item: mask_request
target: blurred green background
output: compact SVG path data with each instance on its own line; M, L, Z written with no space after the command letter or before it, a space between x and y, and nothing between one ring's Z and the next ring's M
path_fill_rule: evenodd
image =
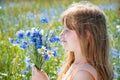
M72 3L82 1L80 0L0 0L0 80L31 80L31 69L26 68L26 65L24 61L25 55L24 50L22 50L16 46L12 46L9 41L8 39L11 37L13 38L15 37L15 33L19 30L26 30L36 27L42 28L46 30L51 25L53 30L57 29L61 26L62 28L61 19L61 14L67 7L69 5ZM120 1L118 0L87 0L95 4L99 7L104 10L105 14L107 15L108 23L108 28L110 39L110 57L112 60L111 64L113 65L114 75L114 80L120 80ZM50 60L50 61L45 63L46 66L49 66L49 68L45 68L45 70L49 76L50 80L57 80L57 78L61 65L63 58L64 50L63 50L61 45L58 45L59 50L58 51L57 56L51 59ZM44 25L40 23L40 18L43 18L41 17L45 17L49 19L48 25ZM28 71L26 74L22 72L24 71L22 70L26 70ZM55 34L58 35L62 31L59 31Z

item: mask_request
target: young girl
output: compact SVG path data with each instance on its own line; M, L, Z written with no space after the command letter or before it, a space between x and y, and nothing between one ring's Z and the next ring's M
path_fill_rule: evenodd
M107 27L105 15L99 8L94 5L90 3L73 3L62 15L62 22L64 26L64 28L60 35L60 37L63 43L63 45L66 51L68 51L68 59L66 64L62 69L60 74L58 78L58 80L112 80L113 78L113 74L112 70L110 66L109 55L109 43L107 31ZM33 66L32 71L33 69L32 80L49 80L48 77L45 72L41 71L39 71L34 67Z

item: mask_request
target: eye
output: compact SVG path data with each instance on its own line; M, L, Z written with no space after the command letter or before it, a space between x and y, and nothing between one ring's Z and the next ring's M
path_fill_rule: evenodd
M65 32L69 32L69 29L67 28L64 29Z
M70 30L65 29L65 32L68 32Z

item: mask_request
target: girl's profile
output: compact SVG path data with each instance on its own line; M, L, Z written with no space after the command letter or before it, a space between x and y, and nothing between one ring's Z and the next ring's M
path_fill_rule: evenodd
M88 2L81 2L79 3L75 3L71 5L63 12L62 17L62 23L64 27L63 31L60 33L60 37L64 48L67 52L68 58L65 63L63 67L62 66L61 71L58 77L58 80L112 80L113 78L113 72L110 64L109 55L109 39L107 31L107 24L106 17L103 11L93 4ZM32 80L49 80L49 79L47 75L44 71L39 71L34 67L33 66L32 71L33 69Z

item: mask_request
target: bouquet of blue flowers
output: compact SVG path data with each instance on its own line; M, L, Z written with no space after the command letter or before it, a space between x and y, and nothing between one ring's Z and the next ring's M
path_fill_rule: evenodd
M41 70L42 66L44 63L44 61L48 61L51 57L56 55L56 53L55 48L52 48L52 44L55 43L55 44L59 42L60 41L58 36L56 36L53 30L49 30L46 32L43 31L45 30L38 28L33 28L30 30L25 30L27 31L21 30L17 31L16 34L16 38L9 38L9 41L11 44L19 46L22 49L24 49L27 57L31 63L35 64L36 68L39 70Z

